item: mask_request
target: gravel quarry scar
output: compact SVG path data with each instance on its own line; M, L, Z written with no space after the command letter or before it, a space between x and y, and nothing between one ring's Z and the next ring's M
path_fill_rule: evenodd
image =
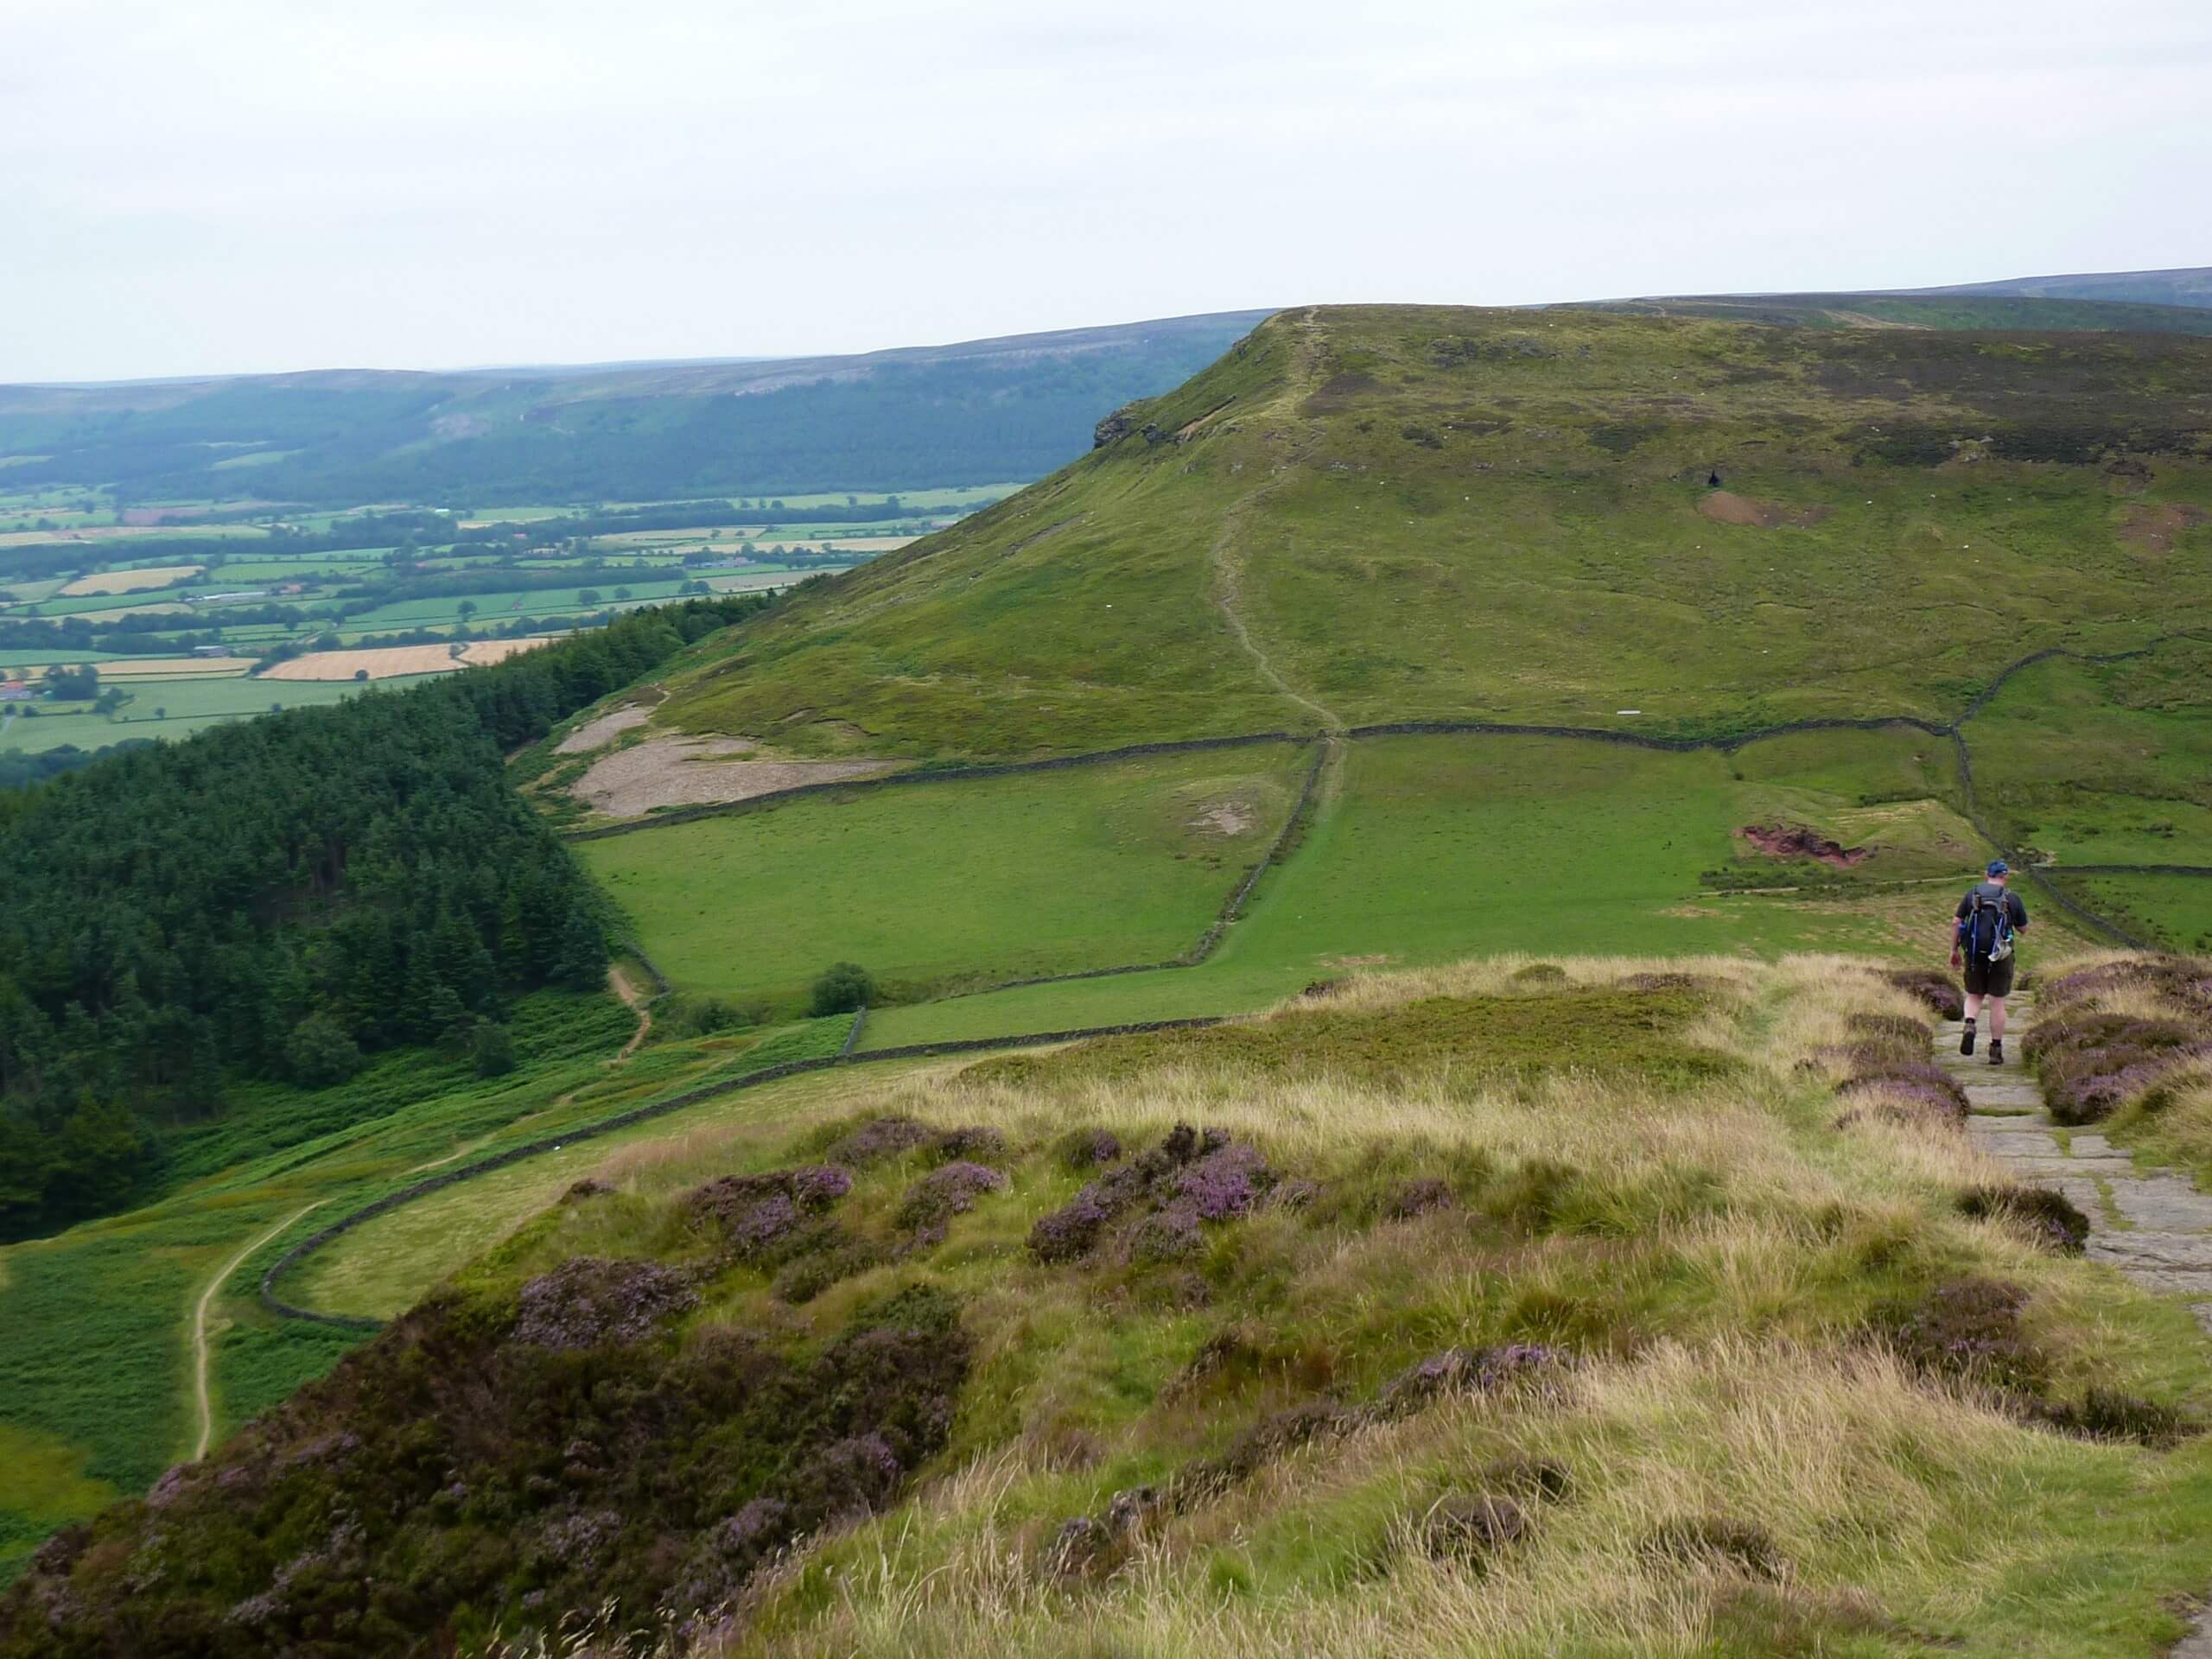
M753 742L742 739L665 737L648 740L601 759L572 786L575 796L601 815L624 818L640 816L657 807L711 804L740 801L806 784L841 781L874 775L888 769L891 763L881 761L803 762L743 759L758 749Z

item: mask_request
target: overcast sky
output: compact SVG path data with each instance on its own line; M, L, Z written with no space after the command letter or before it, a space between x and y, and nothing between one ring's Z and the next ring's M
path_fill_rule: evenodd
M2203 207L2212 136L2212 6L2204 0L1198 0L1120 7L1014 0L0 0L0 379L94 378L342 365L404 367L859 350L1186 313L1320 301L1519 302L1656 293L1928 284L2039 272L2212 264Z

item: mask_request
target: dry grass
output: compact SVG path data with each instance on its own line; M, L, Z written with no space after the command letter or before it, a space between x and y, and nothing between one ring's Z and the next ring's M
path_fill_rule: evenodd
M228 657L221 658L121 658L99 664L101 681L194 677L222 677L240 676L253 665L252 658Z
M1078 1652L1301 1656L1398 1654L1686 1656L1713 1652L1717 1615L1760 1577L1725 1559L1686 1560L1652 1548L1654 1535L1683 1520L1721 1516L1770 1537L1781 1566L1771 1593L1849 1622L1889 1623L1866 1593L1823 1585L1838 1569L1929 1586L1924 1613L1943 1618L1999 1589L2018 1522L1997 1516L1973 1539L1955 1533L1955 1493L1997 1494L2042 1446L1997 1413L1962 1398L1935 1395L1878 1352L1846 1357L1726 1342L1659 1345L1631 1363L1599 1364L1576 1374L1560 1395L1457 1403L1284 1463L1141 1553L1103 1588L1071 1588L1035 1570L1020 1465L1004 1457L981 1460L840 1554L830 1605L800 1631L702 1648L702 1654L1023 1656ZM1569 1499L1544 1508L1533 1541L1481 1567L1433 1558L1419 1546L1419 1517L1451 1475L1516 1456L1551 1459L1579 1475ZM1316 1581L1274 1596L1224 1594L1192 1568L1210 1559L1267 1557L1330 1516L1358 1532L1370 1567L1356 1584ZM800 1591L812 1562L788 1562L759 1599L769 1607Z

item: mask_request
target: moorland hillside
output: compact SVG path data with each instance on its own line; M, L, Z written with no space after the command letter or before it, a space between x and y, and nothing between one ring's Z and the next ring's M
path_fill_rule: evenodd
M215 1452L42 1547L0 1605L0 1654L893 1654L1091 1653L2147 1655L2183 1628L2174 1608L2201 1586L2202 1339L2182 1309L2076 1259L2088 1220L2063 1199L2014 1185L1972 1135L1957 1085L1928 1065L1929 1012L1861 963L1538 963L1520 958L1315 992L1256 1021L895 1073L837 1098L802 1077L762 1091L749 1112L599 1154L591 1173L336 1369Z
M1283 312L1176 391L1109 416L1090 455L992 511L806 594L772 618L689 655L671 671L655 726L743 736L790 752L921 758L1046 754L1208 734L1420 720L1492 720L1713 735L1811 717L1897 715L1948 721L2009 661L2041 648L2128 646L2206 620L2212 575L2212 340L2171 334L1792 326L1605 312L1356 308Z

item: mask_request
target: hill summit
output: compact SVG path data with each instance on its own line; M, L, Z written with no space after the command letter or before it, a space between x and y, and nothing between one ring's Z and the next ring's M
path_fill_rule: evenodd
M1378 307L1299 309L1275 315L1179 390L1111 415L1090 454L991 511L845 577L811 585L780 612L674 664L656 725L748 738L789 753L932 757L1044 754L1194 736L1422 720L1497 720L1707 736L1812 716L1954 717L1999 664L2043 647L2123 645L2205 620L2212 561L2202 505L2212 499L2212 340L2171 334L1815 327L1592 311Z

